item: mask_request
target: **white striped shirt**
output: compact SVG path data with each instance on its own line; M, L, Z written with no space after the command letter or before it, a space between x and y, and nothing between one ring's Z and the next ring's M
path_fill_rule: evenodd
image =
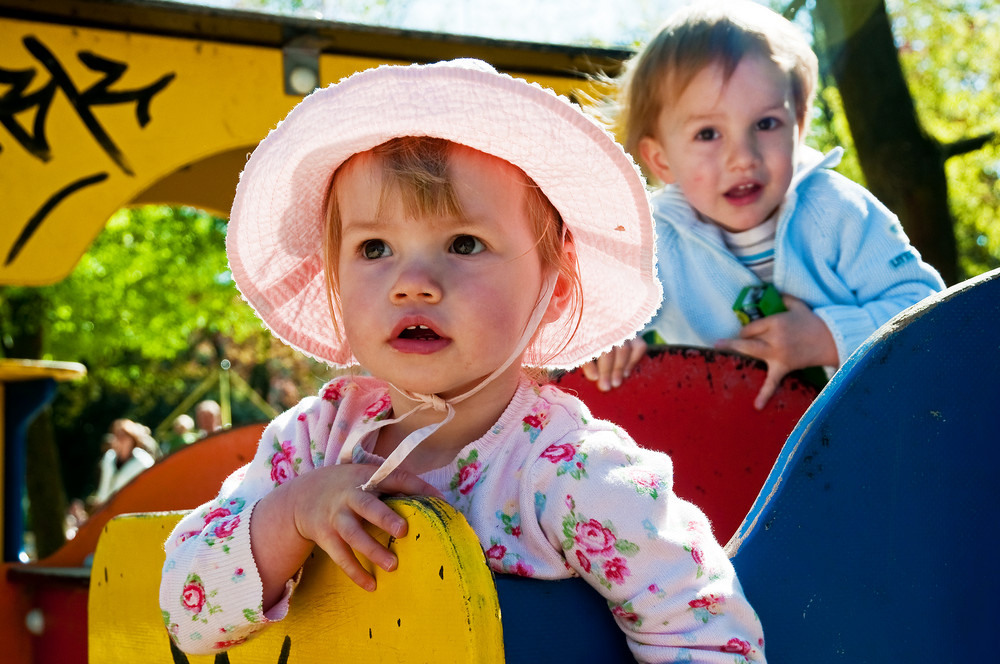
M756 227L741 232L733 232L723 229L723 236L726 246L740 262L754 272L763 283L769 283L773 280L775 236L777 223L777 215L771 217Z

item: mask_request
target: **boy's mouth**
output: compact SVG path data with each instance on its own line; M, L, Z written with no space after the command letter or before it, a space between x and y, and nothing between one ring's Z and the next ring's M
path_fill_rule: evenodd
M762 186L758 183L752 182L738 185L725 192L724 197L731 202L739 204L752 201L762 190Z

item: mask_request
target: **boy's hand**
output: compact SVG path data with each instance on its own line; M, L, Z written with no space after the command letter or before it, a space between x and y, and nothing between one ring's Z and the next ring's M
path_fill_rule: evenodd
M633 368L645 354L647 349L647 343L640 337L636 337L620 346L616 347L581 367L586 378L596 383L597 388L601 391L608 391L621 385L624 380L628 378Z
M754 407L761 411L776 391L781 381L790 371L815 366L837 366L839 360L833 336L823 321L804 302L790 295L783 295L783 301L788 311L767 316L752 322L742 328L738 339L724 339L715 343L715 348L732 351L758 358L766 362L768 367L765 381L754 402Z

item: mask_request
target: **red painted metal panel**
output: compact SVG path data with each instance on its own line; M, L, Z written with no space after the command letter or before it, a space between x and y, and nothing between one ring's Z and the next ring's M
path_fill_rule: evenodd
M754 410L753 401L763 382L766 371L764 363L742 356L705 349L670 347L651 350L621 387L603 394L577 370L555 380L557 385L580 396L595 416L617 423L642 446L667 452L674 462L676 494L699 505L711 519L716 537L724 543L735 532L757 495L787 437L819 391L796 376L787 377L763 411Z

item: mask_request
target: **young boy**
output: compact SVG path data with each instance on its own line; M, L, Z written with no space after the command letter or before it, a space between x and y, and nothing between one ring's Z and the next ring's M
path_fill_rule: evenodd
M761 410L788 371L814 366L837 368L874 330L904 309L943 287L940 275L910 245L896 217L863 188L832 171L842 152L839 148L825 156L803 145L817 78L817 59L800 32L783 17L751 1L691 5L674 15L628 66L622 92L626 145L666 186L652 197L657 227L660 276L665 292L663 305L650 325L667 343L715 347L754 356L767 362L769 373L753 405ZM757 319L742 328L732 308L744 286L774 284L788 311ZM604 390L617 384L646 349L639 338L590 364L587 373Z

